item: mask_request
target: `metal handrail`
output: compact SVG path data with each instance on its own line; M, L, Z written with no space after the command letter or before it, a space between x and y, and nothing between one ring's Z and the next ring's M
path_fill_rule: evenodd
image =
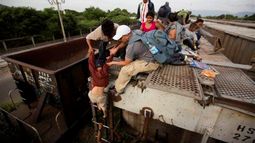
M25 122L22 120L21 120L15 116L11 114L2 108L0 106L0 111L1 111L15 119L17 121L23 124L34 131L38 138L40 142L41 143L43 143L42 139L37 129L29 124Z
M16 110L17 108L12 97L12 93L16 91L17 89L19 92L23 92L23 91L17 88L11 90L9 90L8 95L11 100L12 103Z
M58 129L59 131L60 133L61 131L61 129L59 125L58 119L60 115L62 112L61 110L60 113L59 111L55 117L55 121Z

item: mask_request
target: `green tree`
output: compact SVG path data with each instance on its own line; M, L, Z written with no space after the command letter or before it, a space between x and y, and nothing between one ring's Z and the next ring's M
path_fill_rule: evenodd
M113 22L120 24L130 24L134 22L135 21L137 20L129 18L132 17L132 13L131 15L126 9L121 10L120 8L117 8L112 11L108 12L107 17L108 18L112 20L113 20Z
M34 35L39 34L44 30L43 27L45 27L44 18L41 12L31 8L21 7L17 8L11 7L12 8L6 7L8 8L1 8L0 11L0 25L1 39L12 38L26 36L30 36Z
M70 36L70 35L74 35L78 34L78 27L76 15L78 13L73 12L75 11L66 10L64 15L63 18L64 27L67 35Z
M46 19L45 21L46 27L45 31L43 31L43 35L47 37L51 37L53 35L57 37L61 37L61 29L59 20L58 13L54 8L46 8L43 10L43 14Z
M53 34L57 38L62 38L61 26L59 21L58 12L53 8L47 8L42 11L38 11L34 9L26 7L0 7L0 39L5 39L16 38L24 36L42 35L46 39L50 40ZM112 11L108 10L107 13L99 8L91 7L86 9L82 12L78 12L73 10L66 9L63 15L63 24L67 35L75 35L79 34L79 31L86 31L86 32L99 26L102 21L107 18L110 19L119 24L130 24L137 20L129 18L136 15L135 13L131 14L125 9L121 9L117 8Z
M253 15L245 17L244 20L248 20L255 21L255 12Z
M101 8L89 7L88 9L87 7L83 13L85 19L92 20L96 20L100 18L101 17L106 17L106 12L100 9Z

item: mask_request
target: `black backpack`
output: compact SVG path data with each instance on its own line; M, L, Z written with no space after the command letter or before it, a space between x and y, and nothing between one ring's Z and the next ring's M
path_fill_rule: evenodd
M158 17L165 17L167 12L166 13L166 8L164 4L163 6L161 6L158 12Z

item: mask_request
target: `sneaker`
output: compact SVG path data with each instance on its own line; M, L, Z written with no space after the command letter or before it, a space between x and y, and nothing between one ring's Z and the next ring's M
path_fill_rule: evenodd
M118 102L122 99L120 95L123 93L118 93L115 88L113 89L112 89L108 92L110 93L109 96L112 101L117 102Z

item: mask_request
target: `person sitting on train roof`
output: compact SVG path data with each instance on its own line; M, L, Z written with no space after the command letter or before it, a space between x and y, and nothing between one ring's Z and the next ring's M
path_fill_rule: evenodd
M109 54L109 53L106 49L107 44L108 46L108 42L112 40L112 38L114 35L118 26L119 26L118 24L114 23L110 20L109 19L105 19L99 27L98 27L93 31L86 36L86 41L91 52L93 48L94 49L97 49L97 47L95 47L95 42L98 42L99 44L99 48L98 46L99 52L98 57L96 61L96 65L98 66L102 66L105 63L106 59L106 58ZM117 45L117 48L123 48L123 45Z
M194 51L197 50L197 46L196 44L198 40L197 36L195 32L195 31L199 29L199 28L196 23L191 23L189 27L187 28L185 28L185 34L183 40L183 44L187 46L192 50Z
M146 22L143 22L141 25L140 30L146 32L153 30L157 30L156 29L160 30L164 30L165 28L163 24L159 21L158 20L154 21L155 14L152 12L148 12L146 15Z
M178 22L182 25L186 25L186 24L190 23L190 22L189 18L192 12L187 10L181 9L183 10L178 11L177 14L178 18Z
M202 30L203 25L204 21L203 19L199 18L193 23L197 23L195 24L199 27L198 28L195 33L196 33L197 37L197 39L196 46L199 47L200 43L200 39L202 35L204 36L207 34L204 34L204 30Z
M169 23L167 27L166 26L165 31L168 35L168 38L173 40L176 41L177 44L179 48L178 52L179 51L181 51L181 47L184 35L185 35L185 30L183 26L178 22L178 18L177 13L170 13L168 16Z
M122 42L127 44L125 60L121 61L114 61L106 63L110 66L115 65L123 66L116 81L115 82L115 88L117 93L114 95L118 95L122 93L123 93L126 86L128 84L132 77L142 72L147 72L155 70L159 67L159 65L155 60L152 55L150 51L149 53L148 50L141 40L136 41L132 43L127 43L134 38L134 34L129 27L125 25L122 25L117 28L116 34L113 38L114 40L118 40Z

